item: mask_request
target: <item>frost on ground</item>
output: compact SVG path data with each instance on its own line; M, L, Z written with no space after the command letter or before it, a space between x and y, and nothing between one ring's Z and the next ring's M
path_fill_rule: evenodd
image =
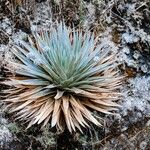
M120 102L121 106L120 111L119 109L119 114L113 118L111 118L113 122L108 122L110 121L108 118L107 122L111 124L107 125L110 127L115 121L118 121L118 127L120 131L124 131L126 130L136 123L141 121L145 119L148 121L150 120L150 77L142 76L144 77L139 77L133 78L128 80L128 82L122 90L122 96L123 94L122 102ZM107 130L108 130L109 133L109 127ZM141 124L142 126L142 123Z
M3 111L2 113L0 108L0 149L7 149L11 148L9 147L11 142L12 142L14 138L12 133L11 132L7 127L8 121L4 118L3 117Z
M99 141L93 143L94 146L98 145L102 145L104 146L99 146L101 150L106 149L104 150L116 149L114 150L126 149L133 150L137 149L142 150L149 150L150 144L150 77L142 76L143 77L138 76L140 77L133 78L128 80L128 82L122 90L122 93L124 97L121 104L122 106L119 112L119 114L113 117L107 116L105 120L105 138Z
M13 137L11 132L5 125L1 125L1 119L0 122L0 148L4 148L5 147L6 149L6 146L9 150L9 142L10 144L13 140Z
M124 84L122 91L124 98L120 103L122 106L119 112L120 115L114 116L106 116L105 124L105 128L101 129L92 127L91 132L85 131L85 135L70 139L68 139L69 146L71 140L81 144L82 148L90 143L92 145L101 145L101 149L113 149L118 150L123 149L136 150L134 149L147 150L150 146L150 76L149 78L150 70L150 18L149 20L150 12L150 4L149 0L140 1L140 0L127 1L121 0L112 0L108 1L100 0L85 0L80 4L76 3L71 4L73 0L64 0L63 5L60 0L55 1L48 0L41 3L33 3L30 8L34 9L31 14L24 8L12 15L6 6L6 5L0 5L0 36L2 37L0 40L0 77L8 74L2 70L3 66L8 65L9 59L14 59L10 51L14 43L19 44L20 39L27 41L27 35L31 35L31 31L48 30L53 21L59 20L63 18L69 25L75 24L76 27L80 26L87 30L95 31L96 35L99 35L99 42L101 50L110 50L114 52L119 52L117 56L119 64L123 64L121 67L121 71L129 76L126 80L126 84ZM37 127L31 129L31 131L27 132L17 129L20 135L16 145L22 145L17 149L19 150L26 147L37 149L49 148L50 145L55 145L55 140L57 141L53 134L49 134L49 130L42 132ZM13 136L12 135L17 133L12 133L12 127L7 129L7 119L3 119L6 117L0 117L0 145L5 144L7 147L7 143L12 141ZM63 138L59 139L62 143L62 139L68 140L62 136ZM1 0L1 3L5 4L5 0ZM131 79L129 74L133 74ZM0 90L3 88L0 84ZM99 58L96 56L95 61ZM77 147L77 143L73 146ZM4 6L6 7L3 11ZM28 2L32 2L32 0ZM33 4L35 4L33 8Z
M137 77L128 81L129 83L127 87L123 90L123 94L124 98L122 105L122 112L120 112L124 115L126 115L128 110L132 110L137 109L142 112L142 114L146 116L150 116L150 77L142 76L144 77Z

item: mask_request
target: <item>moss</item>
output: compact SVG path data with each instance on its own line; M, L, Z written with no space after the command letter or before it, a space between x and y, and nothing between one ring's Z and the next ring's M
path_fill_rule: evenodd
M7 126L7 127L12 133L16 134L20 132L21 132L21 127L20 129L16 123L9 123Z
M56 145L56 135L53 133L49 131L49 124L44 128L42 130L42 135L41 135L36 138L38 142L39 141L40 142L42 146L46 149L50 147L52 147Z

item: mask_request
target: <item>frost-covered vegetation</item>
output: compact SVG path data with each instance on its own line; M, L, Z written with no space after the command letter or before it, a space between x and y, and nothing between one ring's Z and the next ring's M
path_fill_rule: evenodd
M103 129L92 125L91 130L83 130L84 134L77 132L71 135L66 131L62 134L50 129L48 125L47 127L41 131L38 125L26 131L24 126L17 122L14 122L14 118L5 111L0 116L4 122L0 122L0 140L1 148L6 149L76 149L114 149L118 150L123 149L129 149L133 150L137 149L148 150L150 143L150 125L149 121L150 115L150 98L149 100L150 94L150 43L150 4L149 0L97 0L33 0L17 0L13 1L9 0L0 0L0 33L1 37L0 42L0 80L3 80L4 78L14 74L13 67L10 73L4 66L11 67L9 63L10 59L16 60L15 59L10 50L14 44L18 44L21 39L27 42L28 35L32 37L32 31L48 31L55 23L55 21L64 21L66 25L72 28L74 23L75 29L83 29L85 32L90 31L98 37L98 41L101 49L118 53L117 60L120 64L119 68L121 73L125 75L126 77L121 90L124 96L118 103L123 106L118 110L119 115L113 116L103 116L94 112L95 114L105 118L105 125ZM0 90L8 88L0 84ZM6 108L4 103L2 108ZM3 99L2 94L0 98ZM98 56L94 59L97 60Z

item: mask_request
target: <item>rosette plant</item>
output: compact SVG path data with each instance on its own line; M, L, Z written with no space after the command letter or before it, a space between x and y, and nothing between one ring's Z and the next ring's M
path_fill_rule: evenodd
M114 109L118 106L117 102L119 93L117 91L121 82L121 78L118 73L116 58L116 54L106 49L103 50L101 46L98 46L97 41L93 34L80 31L66 27L64 23L60 23L53 27L50 32L34 33L34 41L30 37L28 42L20 41L20 46L16 46L11 50L18 60L14 62L10 60L10 63L15 70L15 76L12 76L3 83L12 87L11 89L6 90L7 96L6 101L8 104L10 112L15 112L16 118L29 123L28 128L35 124L40 124L44 127L49 122L53 128L54 126L59 130L63 130L67 127L70 132L76 131L76 128L82 132L82 127L90 127L89 121L98 126L101 126L100 118L98 121L96 114L92 113L96 111L107 114L112 114Z

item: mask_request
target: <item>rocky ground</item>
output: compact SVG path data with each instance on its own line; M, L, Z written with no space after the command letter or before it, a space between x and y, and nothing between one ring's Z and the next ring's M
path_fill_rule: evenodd
M13 1L9 0L0 0L0 80L4 80L4 77L9 76L10 72L5 69L5 65L8 65L8 60L14 58L10 51L11 47L18 42L18 39L26 40L29 34L31 37L33 31L42 30L48 30L55 21L64 20L68 26L72 26L72 22L76 28L81 28L86 31L89 30L99 37L100 44L102 49L109 49L113 51L118 51L118 60L120 63L120 73L126 76L124 83L121 90L123 97L119 102L122 106L119 111L117 116L105 116L104 128L98 128L94 126L89 130L85 130L84 134L78 133L71 135L67 132L61 133L56 133L47 126L45 129L41 130L36 126L28 130L21 124L17 122L14 122L14 118L8 113L5 104L1 103L0 110L0 149L5 150L30 150L67 149L71 150L75 149L84 150L88 149L113 150L150 150L150 17L150 4L149 0L97 0L17 0ZM6 86L0 85L0 90L7 88ZM2 100L2 94L0 97Z

